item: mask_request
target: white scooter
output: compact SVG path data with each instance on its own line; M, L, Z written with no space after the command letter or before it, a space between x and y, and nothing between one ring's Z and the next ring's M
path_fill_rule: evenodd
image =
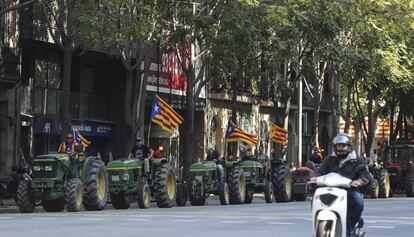
M335 173L330 173L316 178L316 184L318 187L315 192L313 197L312 206L313 234L314 237L346 237L347 235L346 231L347 221L347 189L351 188L351 184L352 180ZM357 237L363 237L366 233L362 231L363 223L362 217L356 226L355 235Z

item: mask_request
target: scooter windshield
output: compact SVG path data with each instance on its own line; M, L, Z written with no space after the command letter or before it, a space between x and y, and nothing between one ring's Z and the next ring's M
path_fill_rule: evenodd
M351 187L350 184L352 180L348 178L344 177L337 173L332 172L322 176L317 177L316 182L317 186L339 187L344 188L349 188Z

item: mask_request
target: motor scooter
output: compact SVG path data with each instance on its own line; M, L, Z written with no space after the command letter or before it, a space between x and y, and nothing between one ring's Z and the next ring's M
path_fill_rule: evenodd
M318 237L346 237L347 235L346 229L347 223L347 193L351 186L352 180L342 176L337 173L330 173L318 177L309 182L316 183L317 188L313 197L312 204L313 236ZM363 237L365 234L362 229L363 225L363 220L362 217L357 224L353 236L358 237Z

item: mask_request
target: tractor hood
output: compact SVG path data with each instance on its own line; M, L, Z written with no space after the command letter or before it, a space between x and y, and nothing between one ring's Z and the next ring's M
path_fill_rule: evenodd
M141 161L138 159L129 159L127 160L116 160L108 163L107 168L109 170L130 169L134 169L142 167L141 166Z
M193 164L190 168L190 171L200 171L215 170L217 166L216 162L214 161L201 161L203 162L198 162Z
M45 163L56 163L58 162L67 166L68 168L70 163L69 155L65 153L52 153L50 154L40 155L35 157L33 160L33 164L35 165Z
M240 166L243 168L263 168L263 164L261 162L248 160L246 161L242 161L240 162Z

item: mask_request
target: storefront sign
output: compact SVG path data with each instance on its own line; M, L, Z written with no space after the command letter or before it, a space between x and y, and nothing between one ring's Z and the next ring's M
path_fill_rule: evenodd
M111 125L95 122L85 121L79 122L81 121L73 121L72 129L78 130L81 134L85 136L98 137L112 137L112 127ZM35 121L35 134L48 134L59 135L61 132L60 121L56 118L52 118L38 117Z

